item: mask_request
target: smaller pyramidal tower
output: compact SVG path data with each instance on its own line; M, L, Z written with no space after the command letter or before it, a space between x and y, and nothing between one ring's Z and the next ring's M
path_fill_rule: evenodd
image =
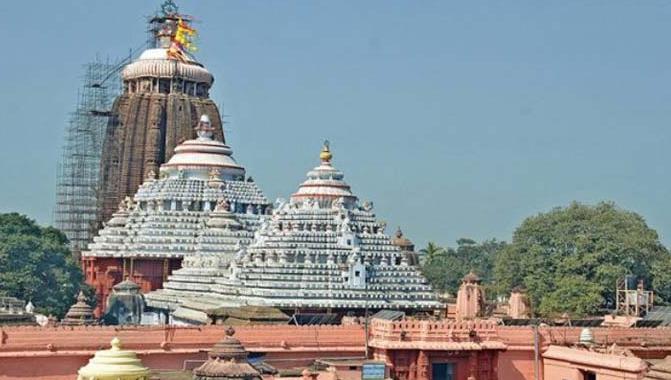
M194 127L202 114L210 115L215 140L225 142L220 114L216 105L209 97L209 92L214 80L212 74L190 54L193 49L192 40L196 33L191 24L191 18L178 12L178 7L170 0L163 4L160 12L150 20L150 28L153 38L149 48L121 70L122 93L114 102L104 138L102 150L98 199L97 230L115 212L120 201L134 194L148 173L159 171L160 165L168 161L179 143L195 137Z

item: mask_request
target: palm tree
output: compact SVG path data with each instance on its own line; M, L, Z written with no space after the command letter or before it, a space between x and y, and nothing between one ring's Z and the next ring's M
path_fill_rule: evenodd
M420 250L420 253L424 255L426 261L429 261L439 255L444 253L444 249L435 243L433 242L429 242L426 247Z

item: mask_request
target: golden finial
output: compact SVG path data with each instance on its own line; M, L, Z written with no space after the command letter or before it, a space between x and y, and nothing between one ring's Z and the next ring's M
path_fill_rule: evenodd
M325 140L322 149L320 153L320 158L322 162L326 163L330 163L330 162L332 158L332 154L330 150L330 144L328 140Z

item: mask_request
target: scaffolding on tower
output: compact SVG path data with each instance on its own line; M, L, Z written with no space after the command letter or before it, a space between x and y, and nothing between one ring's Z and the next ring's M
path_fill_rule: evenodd
M120 69L129 61L130 57L115 63L98 59L84 65L84 74L75 109L71 114L66 129L62 156L58 165L56 203L54 213L54 225L69 237L71 250L77 254L91 241L95 227L97 208L97 198L102 147L112 103L121 90L121 82L119 76Z

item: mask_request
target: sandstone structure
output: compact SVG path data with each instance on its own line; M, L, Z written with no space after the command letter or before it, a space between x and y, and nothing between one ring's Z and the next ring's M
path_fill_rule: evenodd
M482 280L472 271L463 277L462 283L457 293L456 316L457 319L473 319L483 316L485 307L485 293L480 284Z
M200 366L193 370L193 380L228 380L232 379L249 380L261 380L261 373L253 366L248 361L248 353L237 338L233 337L235 330L229 327L226 331L226 335L222 341L218 342L208 354L208 360Z
M508 317L515 319L525 319L530 317L530 313L529 300L525 290L520 288L514 288L511 293L510 297L508 301Z
M69 309L64 318L61 322L61 325L71 326L82 325L88 325L98 323L94 317L92 308L88 305L87 300L83 292L80 291L77 298L77 302Z
M418 254L415 250L415 246L413 242L406 237L400 227L398 227L391 240L392 244L398 247L405 255L409 265L416 266L420 266L420 259Z
M143 295L140 292L140 287L135 283L129 280L125 280L120 283L113 286L112 292L106 300L106 307L103 319L104 323L108 325L136 325L141 323L145 304Z
M149 172L158 172L160 165L168 161L176 148L182 141L195 137L194 127L203 113L209 115L212 121L213 133L217 140L224 141L223 130L219 111L215 103L209 97L209 92L214 80L213 75L193 57L185 53L180 60L171 55L171 47L178 32L178 23L188 21L188 17L177 13L175 8L165 6L163 14L153 18L151 24L155 40L154 47L146 50L133 62L124 67L121 73L124 91L114 103L104 140L101 160L98 225L108 220L116 210L118 205L125 197L133 195Z

